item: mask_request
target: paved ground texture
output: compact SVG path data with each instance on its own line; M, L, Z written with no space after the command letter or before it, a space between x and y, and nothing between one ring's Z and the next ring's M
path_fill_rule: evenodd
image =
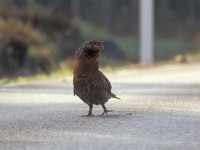
M48 81L0 85L0 150L19 150L23 149L32 150L64 150L68 149L73 150L123 150L196 150L200 150L200 64L182 64L178 65L170 65L147 68L121 71L107 74L113 85L113 92L117 94L122 100L111 99L106 105L109 109L115 110L108 115L101 117L102 109L100 106L94 106L94 117L80 117L87 114L88 108L79 98L73 96L72 83L71 78L59 79Z

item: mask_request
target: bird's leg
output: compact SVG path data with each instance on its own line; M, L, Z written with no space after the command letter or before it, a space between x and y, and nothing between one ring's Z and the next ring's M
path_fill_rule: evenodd
M89 104L89 110L88 115L81 116L83 117L94 116L92 113L93 104Z
M89 104L89 109L88 116L94 116L92 113L93 104Z
M107 115L108 112L112 112L114 110L107 110L107 109L103 103L100 105L103 107L104 111L101 115L102 117L105 113Z

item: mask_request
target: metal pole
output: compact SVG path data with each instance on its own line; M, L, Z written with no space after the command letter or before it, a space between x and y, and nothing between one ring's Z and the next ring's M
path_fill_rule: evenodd
M140 63L145 64L149 64L153 63L154 59L154 0L140 0L140 36Z

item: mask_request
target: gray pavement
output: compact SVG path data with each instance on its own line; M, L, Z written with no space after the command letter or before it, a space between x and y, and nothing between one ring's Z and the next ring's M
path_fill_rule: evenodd
M195 64L170 65L146 68L141 69L125 70L112 73L106 75L112 83L113 87L113 92L117 94L122 100L111 99L106 105L109 109L115 110L108 115L101 117L102 109L100 106L95 106L93 110L94 117L80 117L88 112L88 106L77 98L73 96L72 83L72 78L58 79L36 82L9 84L0 85L0 150L19 150L23 149L32 150L64 150L68 149L81 150L123 150L139 150L200 150L200 64Z

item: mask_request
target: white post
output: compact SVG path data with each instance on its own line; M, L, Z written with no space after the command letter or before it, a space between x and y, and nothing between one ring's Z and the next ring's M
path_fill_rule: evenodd
M139 25L140 31L140 63L145 64L149 64L153 63L154 59L154 0L140 0L140 18L140 27Z

